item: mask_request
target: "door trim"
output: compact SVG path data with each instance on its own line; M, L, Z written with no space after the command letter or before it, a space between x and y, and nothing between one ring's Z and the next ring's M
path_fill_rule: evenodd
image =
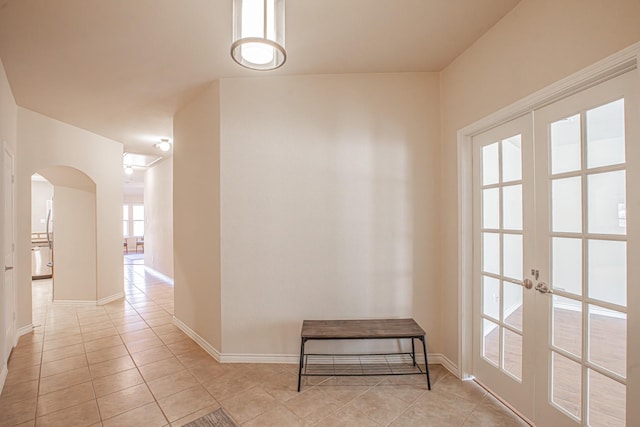
M639 66L640 58L640 41L588 67L569 76L459 130L457 134L458 186L458 330L459 341L458 362L458 376L462 379L473 379L472 371L473 345L472 339L473 329L473 226L473 182L472 157L473 151L472 140L474 136L542 107L630 71L640 74Z
M3 235L2 247L1 252L2 252L3 266L6 259L5 246L6 240L12 240L13 248L11 256L13 266L16 266L15 247L16 226L15 195L15 152L6 141L3 141L2 148L2 159L3 169L2 173L4 178L4 165L5 157L9 156L11 160L11 173L12 177L11 188L11 207L5 206L5 200L6 196L4 191L5 185L0 192L2 196L2 210L4 214L7 209L13 210L11 215L12 221L11 225L12 231L12 237ZM12 312L13 318L10 326L12 335L11 336L12 342L10 343L12 350L17 344L18 338L16 328L17 298L16 299L17 289L17 276L16 271L14 268L10 273L12 276L12 284L13 288L11 297L13 301L4 301L3 313ZM3 361L3 366L8 360L10 354L4 355L7 343L5 343L2 349ZM3 294L5 287L4 276L7 272L3 272L2 290ZM3 327L2 334L4 335L6 331L6 326L3 322ZM4 217L2 226L4 231Z

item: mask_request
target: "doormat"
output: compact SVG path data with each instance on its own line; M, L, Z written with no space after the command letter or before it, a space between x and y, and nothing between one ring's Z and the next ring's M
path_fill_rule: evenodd
M182 427L237 427L237 426L228 415L222 407Z

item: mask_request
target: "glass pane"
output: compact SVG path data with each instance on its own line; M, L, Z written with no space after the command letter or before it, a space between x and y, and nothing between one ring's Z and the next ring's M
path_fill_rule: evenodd
M582 358L582 302L554 295L552 299L552 341L553 345Z
M126 221L123 221L123 236L126 237L128 236L128 221L124 220Z
M123 220L128 220L129 218L129 209L128 205L124 205L123 208Z
M522 379L522 336L504 328L504 349L503 368L520 380Z
M555 352L552 352L552 401L561 408L580 419L581 411L581 391L582 385L581 365Z
M138 206L133 206L133 219L136 220L144 220L144 206L140 205L136 205Z
M587 149L587 167L590 168L625 163L625 140L624 117L624 99L618 100L591 110L587 111L586 115Z
M144 221L134 221L133 226L134 229L133 230L134 236L144 236Z
M498 149L498 144L497 142L487 146L482 147L482 159L483 185L488 185L495 184L499 182L499 172Z
M522 331L523 300L522 299L522 286L504 281L503 286L503 310L504 322Z
M555 232L582 232L581 188L581 177L573 177L571 178L552 180L552 230Z
M503 243L504 247L503 254L504 255L503 262L503 275L518 280L522 280L522 250L522 235L517 235L505 234L503 237Z
M486 319L483 319L483 357L496 366L499 364L499 327L497 324Z
M607 173L588 175L588 230L590 233L613 234L626 234L626 177L625 170Z
M582 295L582 239L558 238L554 237L552 240L552 288L573 293L577 295Z
M483 190L483 228L496 229L500 228L499 221L499 189L497 188Z
M589 369L589 425L594 426L608 426L624 427L626 423L626 387L618 382Z
M626 242L599 240L589 240L588 245L588 293L589 297L625 306L627 298L626 287L627 280L626 273Z
M499 233L483 233L483 271L493 273L499 276L500 272L500 256Z
M521 135L517 135L502 141L502 182L506 182L520 180L522 176L521 147Z
M589 360L605 368L622 376L626 376L627 330L627 317L625 313L610 310L590 304L589 309Z
M499 318L500 285L499 280L491 277L483 276L483 313L486 315L498 320Z
M575 115L555 122L550 125L551 150L551 166L552 174L581 170L581 143L580 114Z
M503 187L503 228L511 230L522 230L522 185L516 185L514 186L509 186Z

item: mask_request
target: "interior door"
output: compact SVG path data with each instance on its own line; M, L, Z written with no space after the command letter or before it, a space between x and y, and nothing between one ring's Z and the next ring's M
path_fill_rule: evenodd
M536 295L536 323L540 331L536 347L536 424L543 426L622 426L640 425L632 406L638 406L638 373L633 373L638 364L637 337L640 333L638 318L639 297L637 280L640 257L638 233L640 225L640 171L638 123L637 70L535 111L537 252L535 264L540 271Z
M5 142L3 149L3 218L4 244L3 250L4 272L4 279L3 298L2 303L4 307L5 318L3 323L4 327L4 335L5 348L2 349L4 356L3 363L7 360L13 347L15 336L15 290L14 285L15 281L14 268L14 214L14 159Z
M534 391L533 352L533 299L536 295L530 289L532 283L529 274L525 274L525 266L533 265L534 250L533 183L533 160L532 118L530 114L492 129L473 138L474 180L474 290L473 373L476 379L505 400L527 418L532 419L534 414L534 403L532 397ZM529 289L525 289L525 279L529 285Z

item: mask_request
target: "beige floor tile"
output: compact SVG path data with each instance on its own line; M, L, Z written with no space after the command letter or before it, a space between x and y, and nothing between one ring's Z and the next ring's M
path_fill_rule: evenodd
M243 427L279 427L283 426L292 427L300 427L305 426L305 423L283 405L278 405L243 424Z
M90 426L101 421L98 411L97 405L95 400L89 400L89 401L40 417L36 419L36 427L67 427L71 425L79 427Z
M141 330L145 330L150 328L148 324L144 321L141 320L141 321L125 323L125 324L117 326L117 331L121 334L125 334Z
M38 397L37 408L37 415L38 417L82 403L91 400L95 399L92 385L90 381L88 382L73 386L54 392Z
M41 377L46 377L88 366L88 363L85 354L80 354L82 355L72 356L54 361L53 362L43 363L41 367Z
M97 399L102 420L106 420L115 416L140 407L145 405L154 401L153 397L145 384L140 384L135 386L106 395Z
M159 316L154 317L146 319L145 320L148 325L153 327L156 326L165 325L169 325L173 323L173 316L172 316L167 313L165 315Z
M311 388L302 392L297 396L284 403L285 406L300 418L309 423L314 424L337 410L344 405L340 402L326 395L323 391L316 388Z
M80 368L63 372L59 374L53 375L47 377L41 378L38 394L43 395L69 387L74 385L83 383L91 379L89 368L85 366Z
M156 334L154 333L152 329L148 328L147 329L137 330L138 331L129 332L121 334L121 337L125 344L134 343L134 342L148 339L157 338Z
M143 384L144 380L136 368L123 371L96 379L93 382L94 390L97 397L101 397L114 392L126 389L139 384Z
M8 370L15 369L21 369L29 367L40 364L41 360L41 354L34 353L32 354L28 354L22 357L15 355L11 355L11 356L8 362Z
M138 368L143 377L147 382L164 377L185 369L178 359L172 356L171 357L142 366Z
M315 425L319 427L377 427L383 425L374 421L365 414L357 409L353 405L349 405L335 413L328 416Z
M135 368L135 364L129 355L128 355L113 359L93 365L90 365L90 371L93 378L98 378L102 377L133 368Z
M129 354L127 349L123 344L119 344L119 345L100 350L94 352L90 352L86 354L89 365L93 365L124 356Z
M152 402L138 408L128 411L109 419L103 421L103 427L137 427L141 426L148 427L161 427L167 425L168 421L165 417L156 403Z
M5 381L5 387L11 387L14 385L21 383L39 379L40 375L40 365L35 365L20 369L13 369L9 370L7 377Z
M194 412L171 423L171 427L181 427L198 419L220 408L220 404L216 403L215 404L208 406Z
M371 389L364 394L355 399L351 404L353 407L366 414L372 419L380 424L385 425L392 421L408 408L409 404L394 395L393 390L382 390L377 387Z
M84 343L85 347L87 353L92 352L120 345L122 341L119 336L112 336L108 337L99 339L92 341L86 342Z
M459 396L465 399L478 403L486 396L486 391L476 383L473 381L462 381L451 374L448 374L438 381L432 388L438 392L442 391Z
M115 327L109 325L109 327L89 332L83 332L83 341L93 341L99 339L105 338L118 335L118 332Z
M81 343L83 342L82 337L79 332L77 334L69 335L63 335L64 337L48 340L46 338L46 333L45 338L43 349L44 351L48 351L68 346L75 344Z
M168 344L166 345L169 349L174 355L178 355L182 354L196 350L200 347L196 342L190 339L187 339L176 342Z
M17 401L11 401L0 398L0 418L0 426L12 426L35 419L36 409L36 398L34 397L30 399Z
M142 366L165 359L173 357L172 353L167 347L163 346L159 346L147 350L132 354L132 357L137 366Z
M78 343L72 345L63 347L53 350L43 352L42 361L43 363L47 363L52 362L69 357L74 356L82 355L86 352L83 343Z
M165 344L157 337L151 337L153 338L144 339L137 341L132 342L128 342L125 344L127 348L130 353L135 353L147 350L154 347L162 346Z
M214 376L207 381L202 383L205 388L211 393L213 397L220 401L234 396L259 384L257 380L250 379L241 374L234 372L227 372L220 376Z
M37 379L29 381L21 382L4 388L1 395L1 399L5 401L12 401L12 402L31 399L37 396L39 383Z
M516 415L491 395L487 394L485 398L473 411L462 426L468 427L487 427L491 426L502 427L528 427L527 423Z
M432 426L436 427L455 426L461 426L469 416L477 405L477 403L446 392L427 392L417 399L415 403L411 406L393 422L393 426Z
M228 399L219 401L222 405L233 418L239 423L243 423L273 408L276 404L276 400L268 393L260 387L253 387Z
M171 332L169 333L160 333L158 334L161 340L166 344L170 344L175 343L186 340L192 340L187 335L182 332Z
M216 400L205 390L202 386L198 385L157 401L164 413L171 422L175 421L203 408L217 404Z
M148 386L156 399L161 399L176 393L198 385L198 382L186 369L175 374L167 376L148 382Z

